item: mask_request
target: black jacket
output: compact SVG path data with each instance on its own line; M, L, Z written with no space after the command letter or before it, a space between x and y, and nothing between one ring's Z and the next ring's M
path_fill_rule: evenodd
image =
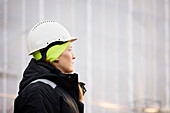
M18 96L15 100L14 107L14 113L83 113L84 109L84 104L79 101L78 80L78 75L74 73L75 74L63 74L57 69L49 64L45 62L40 61L36 61L32 59L25 71L23 77L22 81L20 83L19 91ZM43 79L47 79L53 82L57 85L54 90L50 85L46 84L42 82L30 83L33 81L37 79Z

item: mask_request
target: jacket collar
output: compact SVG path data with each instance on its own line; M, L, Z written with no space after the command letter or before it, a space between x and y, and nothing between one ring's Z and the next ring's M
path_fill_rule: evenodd
M36 61L35 59L31 59L31 60L28 66L24 72L22 81L20 83L20 90L19 92L25 88L28 84L37 79L38 79L42 78L47 79L52 81L62 88L69 92L72 92L70 93L71 95L73 90L74 92L78 93L78 74L74 73L75 74L63 74L60 70L45 62L41 61Z

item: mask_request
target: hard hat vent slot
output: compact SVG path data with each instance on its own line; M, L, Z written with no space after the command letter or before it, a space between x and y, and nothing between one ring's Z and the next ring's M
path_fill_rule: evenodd
M44 23L49 23L50 22L55 23L55 21L44 21L42 22L41 22L34 27L33 30L33 31L40 25Z

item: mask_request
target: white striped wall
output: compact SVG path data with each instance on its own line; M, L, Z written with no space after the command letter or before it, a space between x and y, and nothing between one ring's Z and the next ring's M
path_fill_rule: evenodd
M79 34L79 39L77 42L76 49L77 60L81 59L77 65L76 70L80 75L80 80L86 82L87 91L84 102L85 104L85 113L99 113L97 112L106 113L132 113L134 108L136 107L135 102L138 101L145 102L146 98L154 101L158 100L161 104L162 109L170 109L170 73L169 75L170 62L169 58L170 54L169 45L170 38L169 31L169 10L170 12L169 4L170 4L169 0L154 0L150 1L144 0L140 1L130 0L126 1L120 0L116 0L112 1L108 0L88 0L84 1L72 0L68 2L67 0L52 0L47 5L47 1L43 0L36 1L21 0L21 4L15 4L11 5L11 0L1 0L0 6L4 11L0 11L1 17L0 21L4 24L0 28L0 33L2 32L0 39L3 43L2 54L0 57L0 70L2 70L2 76L0 76L0 81L3 85L0 86L0 106L0 112L7 113L12 105L9 98L13 98L17 91L15 93L9 88L10 84L10 77L15 78L16 81L12 81L17 85L14 89L18 90L18 83L26 66L29 63L26 48L26 39L30 26L34 26L38 22L49 18L57 21L67 27L70 32L77 36L76 33ZM15 53L21 55L19 59L14 58L9 51L12 46L8 42L12 40L9 39L9 35L14 34L12 28L11 23L16 22L17 18L21 18L21 22L18 22L21 28L19 37L14 35L15 40L20 40L20 48L16 48L22 51L19 53ZM23 11L13 12L12 8L20 7ZM18 62L18 66L11 68L10 63L14 62ZM163 46L164 57L160 57L159 53ZM35 15L28 11L32 8L35 8ZM17 74L12 75L13 70L19 70ZM159 46L161 39L165 39L160 48ZM139 31L141 36L137 37L135 31ZM31 20L30 15L36 17L36 20ZM158 26L165 30L163 32L158 30ZM15 17L15 13L20 13L21 13L19 17ZM141 41L138 46L136 43L138 39ZM159 33L163 34L166 37L160 37ZM160 20L165 25L159 25ZM153 63L148 60L152 57ZM29 6L29 4L34 2L33 6ZM140 61L136 63L135 59L139 59ZM19 44L14 40L13 44ZM160 3L165 5L162 7L160 5ZM164 12L164 17L160 16ZM160 88L160 83L164 87ZM136 7L138 4L141 8ZM163 8L165 9L158 10L159 8ZM8 62L12 59L13 62ZM53 12L47 12L49 11L55 11ZM138 80L141 83L137 83Z
M2 109L3 113L6 113L7 109L7 100L6 96L7 92L7 80L8 64L8 42L7 35L8 37L7 32L8 34L7 29L8 20L7 22L8 11L8 7L7 3L8 5L8 0L4 0L4 10L3 15L4 13L3 18L3 79L2 77L3 81L3 91L4 95L3 100L3 108L2 106L3 110Z

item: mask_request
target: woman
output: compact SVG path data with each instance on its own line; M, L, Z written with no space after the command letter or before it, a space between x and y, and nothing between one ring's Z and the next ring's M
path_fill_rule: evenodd
M84 104L82 103L83 95L86 90L83 83L78 83L78 75L75 73L72 74L73 70L74 72L73 65L75 57L72 51L72 47L70 43L78 39L70 36L67 30L61 25L53 21L45 21L39 23L33 27L29 34L28 39L28 48L29 54L35 56L31 60L28 66L24 72L22 81L20 83L18 96L15 100L14 113L84 113Z

